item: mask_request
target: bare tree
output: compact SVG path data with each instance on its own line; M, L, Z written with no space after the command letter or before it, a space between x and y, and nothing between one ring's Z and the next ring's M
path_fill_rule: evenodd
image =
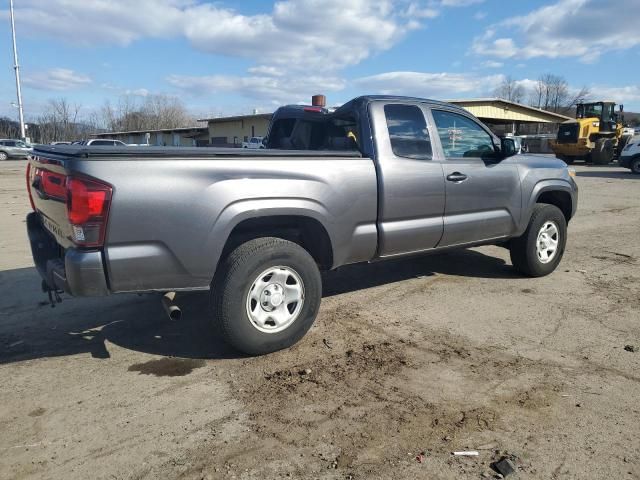
M510 76L507 76L502 82L494 91L493 94L498 98L518 103L521 103L524 99L526 93L524 87L515 80Z
M563 77L551 74L544 74L539 77L535 85L530 93L530 104L535 107L547 110L564 113L580 102L584 101L590 96L590 91L587 87L583 87L580 91L573 93L570 90L567 82Z
M109 131L135 131L164 129L190 126L195 124L195 119L189 115L183 104L178 98L162 95L147 95L141 102L137 97L126 95L120 97L114 106L108 100L102 108L102 122Z
M0 138L19 138L20 132L20 128L19 123L6 117L0 117Z
M79 114L82 107L78 104L72 104L66 98L50 99L45 112L36 119L38 134L37 142L48 143L53 141L74 140L82 136L82 129L79 120Z

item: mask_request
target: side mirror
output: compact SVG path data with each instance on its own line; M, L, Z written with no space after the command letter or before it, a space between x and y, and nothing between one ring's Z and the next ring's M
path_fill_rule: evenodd
M268 143L268 139L267 137L263 137L261 143L266 147Z
M501 138L501 149L502 157L505 158L513 156L517 154L517 150L515 142L513 138L508 137L504 138Z

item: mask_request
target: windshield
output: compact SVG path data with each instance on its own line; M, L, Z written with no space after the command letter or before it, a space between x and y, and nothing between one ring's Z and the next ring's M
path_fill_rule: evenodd
M612 103L593 103L591 104L586 104L578 105L577 112L577 118L597 118L604 122L610 122L615 120L615 105Z
M603 104L586 104L582 106L581 117L586 118L600 118L602 114L602 110Z

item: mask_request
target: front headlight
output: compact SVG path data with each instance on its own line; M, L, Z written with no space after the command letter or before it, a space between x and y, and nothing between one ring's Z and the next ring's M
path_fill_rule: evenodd
M573 168L567 168L568 173L570 177L576 177L576 170Z

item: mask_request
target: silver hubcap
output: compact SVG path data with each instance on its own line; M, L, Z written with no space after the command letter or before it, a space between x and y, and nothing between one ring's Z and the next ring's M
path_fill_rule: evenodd
M278 266L267 269L255 279L247 296L246 307L249 318L253 326L260 331L267 333L276 333L288 328L296 319L302 309L304 301L304 286L301 278L296 271L289 267Z
M537 255L540 262L545 264L553 260L557 253L559 241L559 230L556 224L551 221L546 221L539 231L536 245Z

